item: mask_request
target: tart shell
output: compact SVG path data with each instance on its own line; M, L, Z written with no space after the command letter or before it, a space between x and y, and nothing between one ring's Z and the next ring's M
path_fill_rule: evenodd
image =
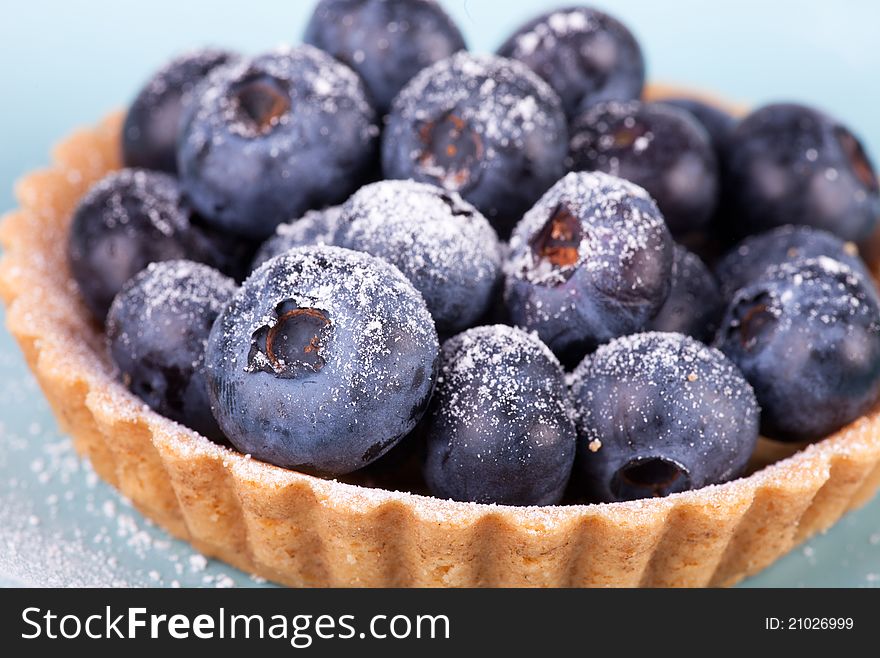
M200 551L249 572L290 586L727 586L755 573L812 535L828 528L848 511L867 502L880 486L880 410L866 415L839 432L809 447L762 442L747 478L659 499L610 504L522 508L453 502L322 479L268 465L219 446L150 410L113 378L100 330L80 303L66 263L66 234L74 206L92 183L119 165L121 112L92 129L79 131L56 146L51 167L22 178L16 190L20 207L0 222L0 293L7 307L7 322L64 431L72 436L77 451L91 462L97 473L132 501L141 512ZM681 90L655 85L646 96L681 95Z

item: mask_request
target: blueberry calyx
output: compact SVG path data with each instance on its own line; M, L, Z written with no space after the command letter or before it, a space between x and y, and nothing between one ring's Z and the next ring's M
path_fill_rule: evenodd
M875 176L873 167L859 140L844 127L838 126L835 130L835 135L856 178L870 190L875 192L880 191L880 183Z
M577 264L579 259L579 249L583 236L581 223L568 207L560 203L553 211L543 227L533 235L530 241L530 246L535 257L539 260L546 260L554 267L563 270L564 280L568 279L573 272L573 266ZM563 281L557 281L557 285Z
M478 182L480 169L477 165L482 158L484 150L482 140L466 121L452 110L436 120L424 121L419 128L419 139L425 147L418 159L418 164L423 173L438 180L445 189L460 192L469 188Z
M691 488L691 480L687 468L678 462L667 458L657 457L636 457L625 463L614 475L611 482L611 490L618 500L631 500L652 497L661 497L674 493L685 491Z
M254 333L246 371L251 372L266 372L280 378L295 378L303 374L319 372L326 363L326 349L330 336L331 322L326 311L313 308L296 306L291 302L282 302L276 309L276 318L259 327Z
M633 147L638 147L637 141L640 139L650 139L648 128L643 122L637 122L634 118L630 117L624 121L622 126L615 130L610 137L613 143L613 147L619 149L627 149Z
M237 113L253 136L266 134L277 125L282 118L291 108L290 97L280 81L273 77L263 74L259 74L246 79L237 84L232 91L232 97Z
M747 351L754 349L760 337L771 328L777 317L774 312L768 295L763 293L752 299L746 300L738 305L734 313L734 317L730 325L730 331L737 333L741 346Z

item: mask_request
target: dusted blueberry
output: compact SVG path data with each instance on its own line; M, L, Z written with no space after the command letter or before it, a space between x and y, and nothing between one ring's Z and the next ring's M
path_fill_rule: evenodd
M379 458L415 427L427 407L432 390L439 349L433 322L421 296L395 267L373 256L335 247L296 247L264 263L245 282L213 326L207 347L206 361L212 409L221 428L236 449L278 466L334 475L352 472Z
M673 234L680 235L705 228L712 217L718 201L719 188L717 159L707 133L688 112L661 103L621 102L610 101L592 106L572 121L569 158L572 170L602 171L631 181L644 188L656 202Z
M845 242L833 234L826 231L805 226L786 225L744 239L722 258L715 266L715 272L725 299L730 300L738 290L760 277L772 266L820 256L825 256L844 263L869 282L873 282L866 266L859 256L855 244Z
M497 235L485 218L457 194L432 185L410 181L382 181L362 188L343 205L337 242L339 246L370 253L395 265L422 295L441 335L450 335L473 325L488 309L500 274L501 258Z
M711 272L698 256L679 245L675 245L670 290L665 302L658 313L647 325L647 329L653 331L682 333L705 342L710 341L713 336L724 305L720 290Z
M548 191L518 224L510 241L510 252L505 267L505 301L513 323L534 332L567 364L575 364L598 345L615 337L639 331L661 308L669 292L673 255L673 243L662 216L650 196L640 187L604 173L569 173Z
M205 347L213 322L228 303L235 291L234 281L208 266L183 260L152 263L130 280L116 297L107 316L106 333L110 354L126 386L158 413L183 424L218 442L224 438L212 414L204 368Z
M431 492L438 497L464 501L513 505L551 505L559 502L569 478L575 454L575 434L563 371L558 361L540 340L518 329L502 325L473 328L448 340L443 344L437 388L426 420L427 442L424 476Z
M103 321L113 299L125 282L152 262L179 259L210 261L203 237L193 228L181 203L180 191L174 178L159 172L125 169L110 174L94 185L79 203L73 215L68 241L68 258L71 271L86 304L97 319Z
M384 114L402 87L420 70L465 48L465 42L458 28L438 4L432 0L320 0L305 31L304 41L327 52L355 70L361 77L377 110Z
M176 152L181 116L193 90L213 69L236 59L235 55L227 51L207 49L187 53L173 60L155 74L140 91L128 111L122 130L122 144L123 162L126 167L153 169L173 173L177 171Z
M257 268L266 261L295 247L321 245L335 245L334 241L338 228L341 206L334 206L320 210L310 210L304 216L289 223L279 224L274 234L262 244L253 260L252 270Z
M382 167L386 178L415 180L434 184L459 194L479 209L491 222L501 237L505 238L526 209L563 174L568 132L558 97L547 84L521 63L493 56L483 56L460 52L425 69L409 82L394 102L383 136Z
M343 201L368 176L375 163L378 131L374 112L367 101L361 81L353 71L310 45L291 49L286 48L213 71L184 116L177 160L182 184L196 211L215 227L251 239L266 239L278 224L311 209Z
M571 117L581 108L599 101L636 99L641 95L645 76L645 65L641 49L631 32L616 19L598 10L585 7L571 7L542 14L519 28L498 50L499 55L522 61L551 85L560 97L566 114Z
M762 231L785 224L802 224L832 232L845 240L859 241L871 234L880 216L880 188L875 171L859 140L837 120L814 109L794 104L774 104L755 110L738 124L730 139L725 170L725 197L732 210L729 220L737 222L729 228L740 235Z
M738 291L729 305L714 344L737 364L754 388L761 408L761 432L768 437L788 441L816 440L834 432L871 409L880 395L880 314L876 294L870 292L865 281L850 268L836 260L822 256L772 267L757 279Z
M722 353L681 334L652 332L618 338L584 359L573 374L572 392L578 435L576 470L591 500L608 502L657 497L728 481L742 474L758 439L759 411L753 390L734 365Z
M688 112L703 126L707 133L718 157L722 158L726 143L736 124L736 119L730 114L716 106L694 98L663 98L660 103L673 106Z

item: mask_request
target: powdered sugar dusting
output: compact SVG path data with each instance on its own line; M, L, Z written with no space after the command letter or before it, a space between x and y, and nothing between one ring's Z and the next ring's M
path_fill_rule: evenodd
M612 274L625 271L640 252L663 242L657 238L667 231L663 219L647 192L637 185L601 172L571 172L548 191L523 218L514 231L510 243L510 255L504 271L507 275L541 285L554 285L565 281L571 271L583 267L592 271L603 270ZM567 267L557 267L534 253L529 242L560 206L564 206L583 225L582 238L577 248L578 260ZM642 282L634 279L631 285L636 286Z
M109 174L92 186L80 202L80 207L101 206L101 218L108 229L127 226L133 221L130 210L135 207L139 216L142 214L158 232L167 237L171 237L176 233L187 229L188 220L180 209L180 193L176 180L172 177L163 173L136 169L124 169Z
M236 286L234 281L206 265L186 260L154 262L128 282L114 302L114 307L122 302L122 297L136 295L135 299L126 299L125 303L137 305L145 321L149 321L156 311L170 310L181 317L182 326L199 324L200 314L206 308L217 314L224 308ZM112 324L117 315L112 306L108 318L108 323ZM128 343L131 338L123 334L118 337L124 343ZM114 329L108 326L108 333L114 333Z
M464 121L484 138L486 146L485 157L491 159L497 148L525 149L531 135L548 133L553 136L566 129L558 97L548 84L520 62L491 55L478 55L462 51L423 70L410 81L394 102L392 113L401 115L406 121L413 124L435 118L440 112L456 110ZM419 157L419 153L412 152L413 161Z
M345 111L351 121L350 128L358 134L361 141L367 143L378 135L374 112L368 101L360 78L350 69L311 45L301 45L296 47L282 46L271 52L252 59L246 59L215 69L200 87L195 112L196 121L189 120L186 135L194 152L199 152L210 139L215 145L225 139L227 126L231 134L246 138L253 137L253 127L241 120L237 104L230 93L231 87L241 81L261 75L271 77L287 86L297 110L284 112L276 121L280 125L303 120L296 118L312 113L334 114ZM286 152L297 146L290 140L303 140L305 136L286 130L272 132L273 143L278 152Z
M500 270L501 258L497 235L483 215L458 195L428 184L411 181L383 181L365 187L351 197L343 207L340 231L340 245L369 252L394 264L422 294L441 331L459 330L472 324L485 310Z
M729 419L738 428L751 427L756 437L759 410L753 390L733 363L718 350L681 334L657 332L646 332L618 338L600 347L580 364L572 375L572 396L584 402L576 408L580 440L587 443L609 441L600 430L618 421L622 424L618 438L630 435L625 427L656 428L655 444L637 446L638 449L662 449L663 443L679 443L685 432L695 454L709 455L716 452L713 459L719 461L715 443L722 444L728 471L719 475L720 482L737 473L733 466L744 466L749 456L743 455L739 443L728 446L729 438L705 433L707 422L698 420L709 410L723 423L727 414L740 413L737 419ZM594 389L595 384L612 380L624 395L611 397L607 391ZM662 421L657 421L656 414L663 415ZM621 403L628 406L621 411Z
M526 57L532 54L540 47L547 49L554 49L558 41L576 33L584 33L594 31L598 26L597 22L592 19L592 14L579 8L570 10L561 10L548 15L546 20L535 24L531 29L520 34L516 39L516 56L521 57Z
M468 330L446 341L443 346L436 394L445 413L454 419L472 423L479 417L484 423L479 430L489 435L500 428L503 420L520 427L556 425L560 416L571 416L572 412L567 395L560 395L563 373L558 361L548 347L534 335L506 325L490 325ZM536 378L533 373L547 374L548 367L556 370L557 378L544 377ZM487 402L492 413L484 414ZM534 371L529 368L538 363Z

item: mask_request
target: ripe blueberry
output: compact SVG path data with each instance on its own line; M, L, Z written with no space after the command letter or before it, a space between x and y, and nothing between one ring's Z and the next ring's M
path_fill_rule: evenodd
M504 239L525 210L564 173L564 161L568 132L558 97L546 83L520 62L493 56L483 56L462 52L424 69L409 82L396 99L388 116L382 144L382 166L386 178L415 180L434 184L459 194L482 212Z
M653 332L618 338L584 359L573 374L572 393L578 432L577 471L590 499L608 502L661 496L729 481L743 472L758 438L759 411L752 388L733 364L722 353L682 334Z
M275 465L331 475L350 473L377 459L414 428L427 406L432 391L439 347L433 322L419 293L395 267L370 255L334 247L305 247L293 249L264 263L245 281L211 331L205 356L213 414L231 443L241 451Z
M641 188L627 181L602 173L570 173L551 188L518 224L510 241L510 252L505 267L505 302L514 324L535 332L567 364L575 364L598 345L618 336L639 331L660 309L668 296L673 258L673 243L662 216L650 196Z
M502 325L473 328L448 340L443 344L437 390L426 419L427 443L424 473L427 484L435 496L463 501L517 505L551 505L559 501L567 484L575 455L575 434L563 371L555 357L537 338L520 330Z
M126 386L153 409L165 416L188 426L215 441L223 441L223 436L211 412L204 366L205 345L214 320L225 307L235 291L234 281L205 265L183 260L152 263L128 282L114 300L107 317L106 334L110 353Z

